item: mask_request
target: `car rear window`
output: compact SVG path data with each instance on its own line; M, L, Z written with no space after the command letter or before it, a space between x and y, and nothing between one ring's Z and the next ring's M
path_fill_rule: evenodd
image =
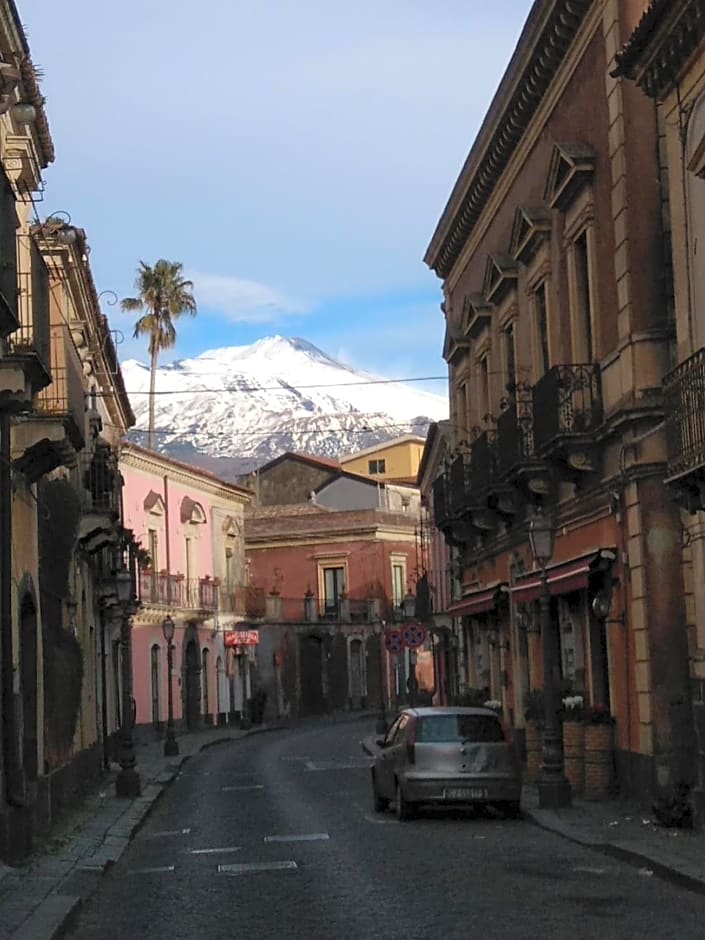
M481 743L504 741L504 734L499 720L493 716L477 715L438 715L421 717L418 723L416 738L417 742L446 742L463 741Z

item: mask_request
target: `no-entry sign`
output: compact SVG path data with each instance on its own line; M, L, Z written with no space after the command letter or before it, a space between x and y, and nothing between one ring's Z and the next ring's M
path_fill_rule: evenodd
M405 625L402 631L402 637L405 646L410 649L416 649L424 644L426 637L426 629L419 623L410 623Z

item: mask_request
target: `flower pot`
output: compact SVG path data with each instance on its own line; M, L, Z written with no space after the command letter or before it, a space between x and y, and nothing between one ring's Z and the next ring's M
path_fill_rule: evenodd
M584 732L584 795L586 799L593 800L607 799L610 791L612 780L613 756L613 727L611 723L586 724Z
M530 782L535 782L539 779L542 756L542 729L538 721L534 719L530 719L526 721L525 734L527 769L527 776Z
M585 734L585 725L579 721L564 721L563 728L564 774L570 783L573 793L582 793L585 779L584 760Z

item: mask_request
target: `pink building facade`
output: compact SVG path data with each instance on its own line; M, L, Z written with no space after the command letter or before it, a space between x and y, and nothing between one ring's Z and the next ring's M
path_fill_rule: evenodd
M119 465L124 480L123 497L124 523L141 546L139 581L141 607L133 619L133 675L137 725L159 729L166 723L168 712L167 644L162 629L167 615L174 620L172 681L174 721L189 728L235 720L245 715L251 691L251 668L256 656L256 645L232 647L228 644L245 613L244 506L250 501L249 491L202 471L133 445L123 446Z

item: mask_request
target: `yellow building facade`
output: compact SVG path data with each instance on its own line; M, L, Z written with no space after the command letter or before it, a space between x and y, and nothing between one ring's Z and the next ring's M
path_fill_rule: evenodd
M355 473L385 482L399 482L415 484L426 439L413 435L406 435L340 458L340 463L347 472Z

